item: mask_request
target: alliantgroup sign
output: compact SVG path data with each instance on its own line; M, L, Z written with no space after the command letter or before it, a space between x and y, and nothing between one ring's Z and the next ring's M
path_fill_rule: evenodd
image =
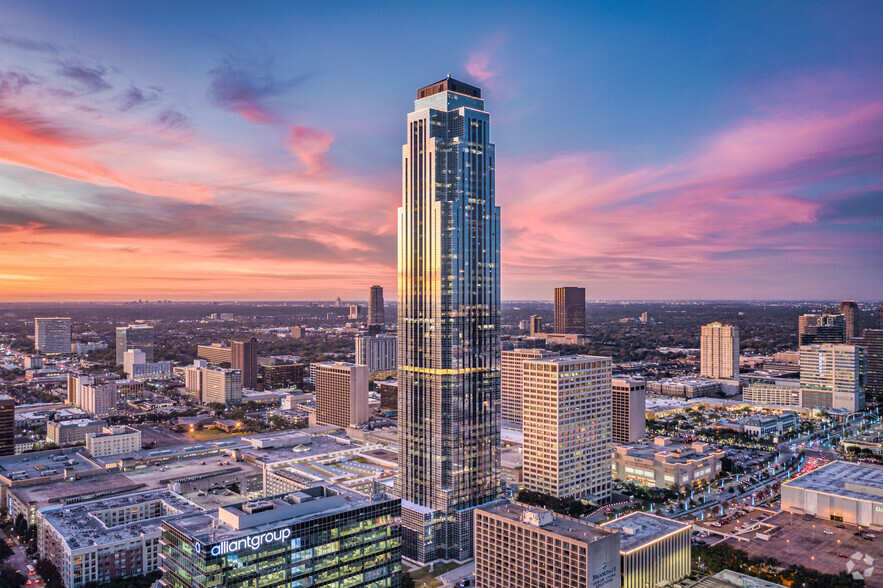
M240 551L245 549L256 550L266 544L286 540L291 536L291 528L283 528L238 539L221 542L212 546L210 552L210 556L217 556ZM203 547L198 541L195 545L195 553L201 553Z

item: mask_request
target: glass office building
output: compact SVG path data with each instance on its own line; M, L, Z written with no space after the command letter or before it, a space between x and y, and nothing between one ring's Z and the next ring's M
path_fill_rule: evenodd
M408 114L407 142L403 147L403 203L399 211L398 240L398 360L400 453L396 490L403 500L404 554L420 562L441 559L465 560L472 556L472 509L499 497L500 375L500 214L494 200L494 146L489 140L489 114L485 111L479 88L448 78L418 90L414 111Z
M233 505L202 513L172 517L163 521L162 552L163 585L176 588L255 588L346 587L387 588L401 586L401 545L400 500L381 494L370 497L338 487L316 486L281 496Z

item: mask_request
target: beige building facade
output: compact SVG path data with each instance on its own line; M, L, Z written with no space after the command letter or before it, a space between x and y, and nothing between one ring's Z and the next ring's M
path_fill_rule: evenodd
M593 497L603 503L609 498L612 484L610 470L612 395L611 386L612 363L609 357L575 355L529 360L524 360L523 393L523 458L524 488L557 497Z
M356 426L367 422L370 416L368 401L368 383L370 375L368 366L344 362L329 362L317 364L315 372L316 406L316 420L318 424L343 427Z
M646 436L646 381L642 379L618 377L620 378L612 378L612 442L617 444L634 443Z
M717 379L739 379L739 351L740 347L738 327L718 322L714 322L701 327L701 341L700 345L701 363L701 376Z
M524 360L558 356L560 353L539 349L516 349L501 351L501 382L502 418L513 423L522 424L522 414L523 410L522 401L523 373Z
M666 488L670 486L695 486L711 482L721 471L724 452L714 449L709 443L693 443L689 445L675 444L668 437L657 437L650 441L617 446L613 454L613 475L615 479L624 482L632 481L642 485L659 488Z

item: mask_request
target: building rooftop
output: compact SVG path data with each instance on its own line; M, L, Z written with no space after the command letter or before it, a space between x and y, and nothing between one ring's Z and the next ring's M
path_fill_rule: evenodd
M702 458L716 454L723 457L723 451L716 449L708 443L701 443L685 444L671 443L666 437L657 437L653 439L629 444L618 445L616 453L624 453L632 458L642 459L653 462L658 454L662 454L665 463L687 463L698 458Z
M297 461L301 461L320 456L326 456L341 452L360 452L367 447L355 444L345 437L340 437L328 435L302 435L297 438L297 444L286 443L274 446L259 448L249 447L242 452L248 455L258 463L266 465L287 463Z
M45 524L52 526L64 539L72 550L93 545L104 545L133 539L160 530L163 518L184 513L193 513L203 511L197 505L168 490L154 490L113 498L81 503L74 506L50 506L40 510ZM122 517L126 522L116 525L111 522L116 519L111 513L115 511L134 511L140 505L148 505L143 520L132 520L136 517Z
M83 448L47 450L0 458L0 475L11 480L31 480L63 474L66 468L72 468L74 472L79 473L101 469L88 459L75 452Z
M545 519L548 521L537 528L564 536L574 540L590 543L614 534L614 532L603 528L597 525L561 515L553 514ZM527 512L535 512L543 514L552 512L516 502L507 500L501 500L476 508L478 510L516 522L521 523L523 515Z
M292 493L231 505L208 511L191 513L165 518L167 525L205 545L221 542L278 528L282 521L288 526L314 519L342 513L374 504L399 500L383 494L369 496L337 486L317 486Z
M883 467L861 463L853 463L842 461L834 461L813 471L787 481L782 485L846 497L876 502L883 502Z
M602 524L604 528L617 530L620 534L620 551L624 554L628 553L683 530L691 528L691 524L678 521L642 512L636 512Z
M457 80L449 76L439 81L417 90L417 99L425 98L444 91L449 91L466 95L477 98L481 98L481 90L477 87Z

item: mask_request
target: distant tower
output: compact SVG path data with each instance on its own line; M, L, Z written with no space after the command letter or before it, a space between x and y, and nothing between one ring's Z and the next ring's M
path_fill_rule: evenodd
M122 365L126 351L137 349L144 352L147 362L154 362L154 326L144 323L136 323L123 327L116 327L116 365Z
M852 338L860 336L860 320L858 307L853 300L843 300L840 305L840 313L844 315L846 327L846 343Z
M881 302L877 310L877 315L878 329L883 329L883 302Z
M532 337L541 332L541 323L542 317L535 315L531 315L529 321L529 333Z
M231 343L231 367L236 370L240 370L242 375L242 385L244 388L255 389L257 385L257 374L258 370L257 351L257 339L254 337L242 336L232 338Z
M585 288L577 287L557 287L554 294L554 333L584 334L586 329L585 302Z
M384 299L383 294L383 288L377 284L370 287L369 298L369 310L368 325L382 327L385 323Z
M47 355L71 354L71 319L68 317L52 317L50 318L35 318L35 347L37 352Z
M739 331L738 327L718 322L714 322L701 327L701 376L719 379L739 379Z

